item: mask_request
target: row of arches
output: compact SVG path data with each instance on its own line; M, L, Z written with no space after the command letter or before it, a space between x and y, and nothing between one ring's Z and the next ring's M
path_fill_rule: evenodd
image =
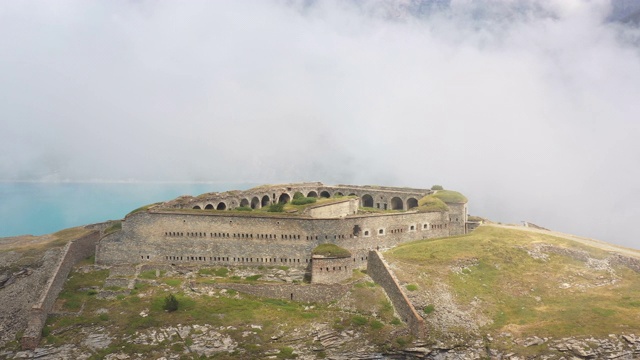
M406 208L404 201L399 197L393 197L390 199L390 203L382 202L375 202L373 196L369 194L364 194L361 199L361 205L364 207L378 208L386 210L389 209L389 204L391 210L409 210L413 208L418 207L418 200L412 197L408 198L406 202Z
M387 199L383 198L376 201L373 195L369 194L365 194L361 196L360 206L365 207L376 208L386 210L409 210L418 206L418 200L414 197L410 197L405 201L398 196L392 197L387 203ZM284 192L277 196L274 194L270 197L269 195L255 196L251 198L241 198L238 203L239 207L246 208L257 209L268 206L274 203L288 203L293 199L289 193ZM193 209L218 210L225 210L233 208L224 201L216 203L208 203L203 207L197 204L192 207ZM332 194L328 191L324 190L319 192L313 190L306 193L306 197L325 198L345 196L342 192L337 191ZM349 193L348 196L358 196L354 193Z

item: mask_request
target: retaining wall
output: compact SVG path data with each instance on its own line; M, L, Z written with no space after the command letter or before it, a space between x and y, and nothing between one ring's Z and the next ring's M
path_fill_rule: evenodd
M46 321L48 314L51 310L60 291L61 291L65 281L72 267L81 260L93 255L100 236L99 231L94 231L86 235L70 242L65 245L53 274L47 283L38 301L32 308L30 312L27 327L21 340L22 349L35 349L40 341L42 330Z
M419 315L403 291L399 283L378 251L370 251L368 257L367 274L385 290L395 308L397 313L401 316L402 320L407 324L413 335L419 338L423 338L426 334L426 329L423 318Z
M331 302L345 295L349 290L352 285L344 285L334 284L330 285L324 284L241 284L228 283L224 284L210 284L202 285L193 283L192 287L199 290L214 289L232 289L244 293L259 297L271 298L304 302Z
M409 241L446 236L450 235L449 221L447 213L419 213L413 212L367 215L333 219L323 219L267 215L261 216L249 216L224 212L204 212L200 213L142 212L128 215L122 223L122 230L104 237L99 243L95 263L107 265L151 263L208 265L223 266L266 266L285 265L290 267L307 268L311 261L312 250L322 243L333 243L350 251L352 255L352 266L358 268L366 266L367 252L372 249L387 248Z

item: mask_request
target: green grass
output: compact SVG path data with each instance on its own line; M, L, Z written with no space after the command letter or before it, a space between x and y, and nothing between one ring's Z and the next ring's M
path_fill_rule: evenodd
M448 206L442 200L438 198L433 195L428 195L421 198L418 202L418 207L413 209L422 212L439 212L448 210Z
M109 226L104 230L105 235L108 234L110 234L118 231L122 229L122 222L119 220L115 221L111 221Z
M312 252L313 255L320 255L328 257L337 257L342 258L351 257L351 253L348 250L331 243L324 243L326 244L321 244L314 248Z
M417 283L418 291L424 291L437 282L447 286L461 308L474 301L482 302L481 313L491 321L482 331L497 333L510 332L520 336L544 336L563 337L584 335L603 336L621 331L640 332L640 322L638 318L638 300L640 296L640 275L627 268L615 267L615 277L605 271L589 268L584 262L567 256L549 253L547 261L535 259L526 252L539 243L589 252L591 257L602 259L608 256L606 252L564 239L545 234L488 226L482 226L469 235L420 241L398 246L385 254L386 259L402 270L395 273L401 281ZM607 278L616 280L615 284L599 285ZM565 289L559 286L564 283L572 283L571 287Z
M441 200L446 203L464 203L468 202L468 200L465 196L460 193L456 191L448 190L438 190L431 196L433 196Z

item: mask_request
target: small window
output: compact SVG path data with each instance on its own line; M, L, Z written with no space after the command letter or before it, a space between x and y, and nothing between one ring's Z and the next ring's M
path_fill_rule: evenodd
M369 236L369 231L367 230L364 231L364 236Z
M384 229L379 229L378 232L379 235L384 235Z

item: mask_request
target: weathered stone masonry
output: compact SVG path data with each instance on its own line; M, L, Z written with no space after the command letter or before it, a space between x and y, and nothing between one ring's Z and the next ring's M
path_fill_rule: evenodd
M320 183L303 183L260 187L244 191L205 194L195 197L184 196L127 216L122 223L122 230L104 237L97 246L96 263L109 265L147 263L184 264L219 266L246 266L283 265L312 270L312 250L322 243L332 243L350 251L352 255L347 266L344 259L330 261L331 265L315 268L325 271L322 282L340 281L349 275L344 269L365 268L369 250L389 248L408 241L464 234L467 215L467 203L448 203L448 210L437 212L419 212L411 209L418 206L418 200L433 191L426 189L419 189L345 185L327 186ZM308 196L320 197L351 196L342 201L312 206L301 213L293 215L285 214L220 211L244 207L258 208L278 202L289 202L298 192ZM400 210L395 212L369 213L358 214L358 206Z
M379 252L375 251L370 251L368 258L367 274L378 284L381 285L389 297L396 310L403 320L409 327L413 335L419 338L426 336L426 329L423 318L418 314L413 306L404 293L400 285Z
M32 308L29 316L27 328L21 340L22 349L35 349L40 341L42 330L48 315L52 308L58 295L62 289L65 281L72 267L80 261L94 254L96 246L100 236L99 231L94 231L89 234L66 244L52 277L50 278L43 291L39 301Z

